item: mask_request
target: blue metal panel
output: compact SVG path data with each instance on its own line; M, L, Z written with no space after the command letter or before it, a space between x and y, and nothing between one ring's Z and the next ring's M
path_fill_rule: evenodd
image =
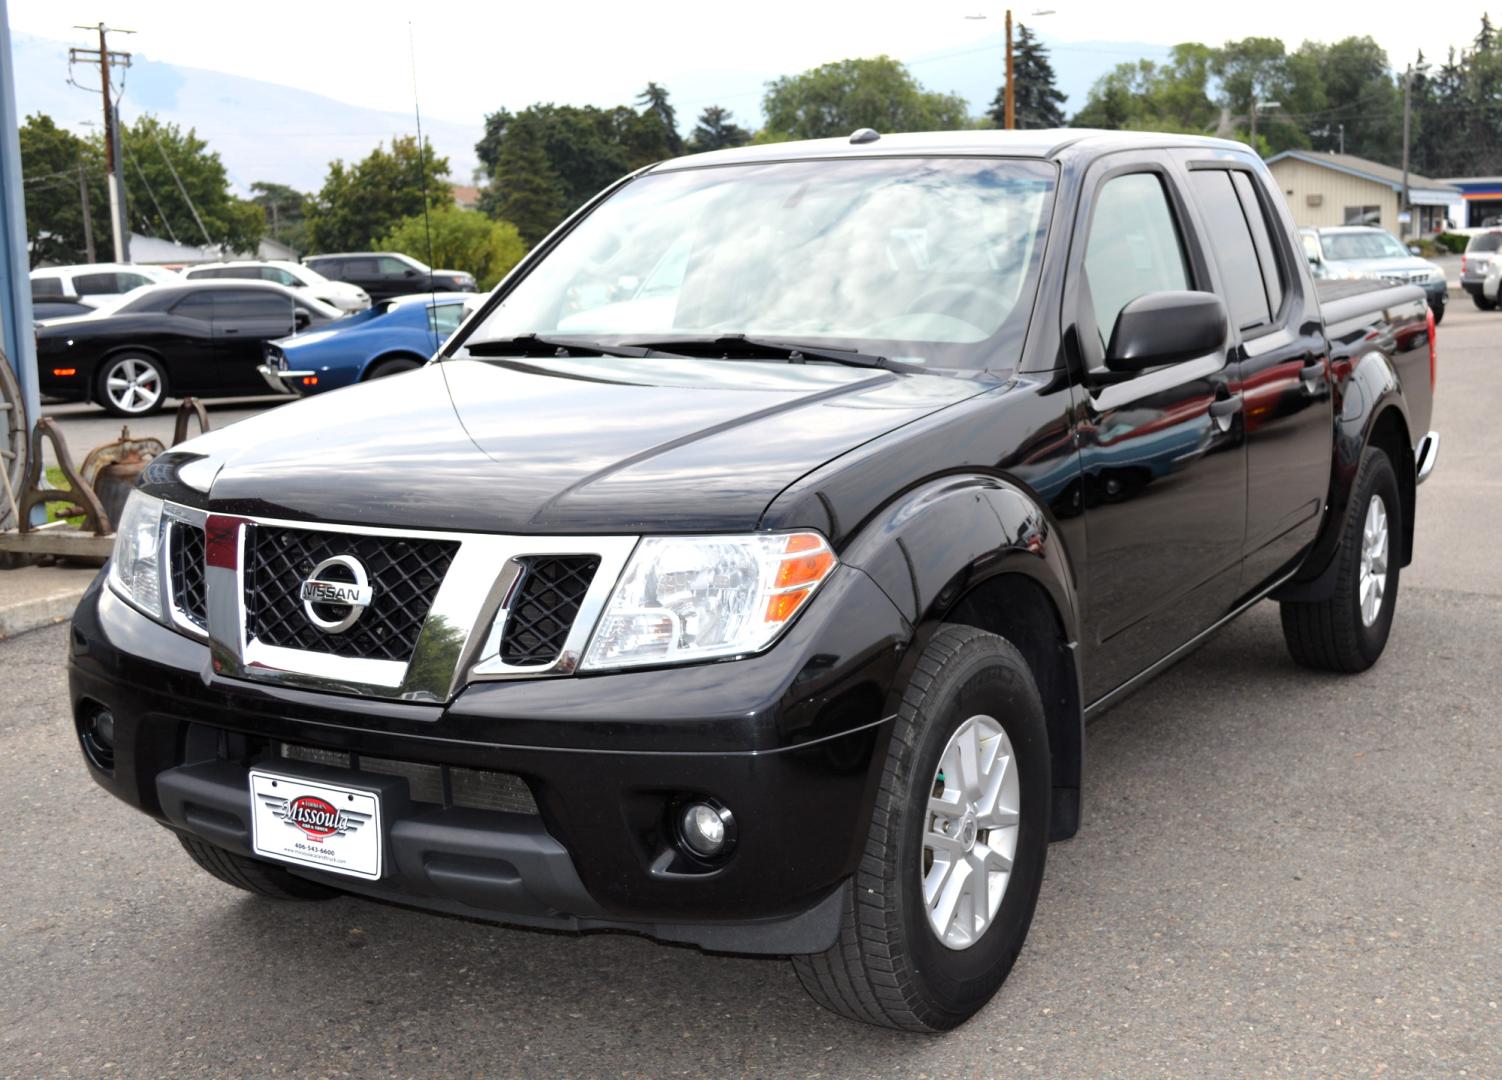
M39 414L38 383L29 278L29 268L19 141L19 126L13 78L12 48L5 0L0 0L0 342L17 375L28 419L33 421Z

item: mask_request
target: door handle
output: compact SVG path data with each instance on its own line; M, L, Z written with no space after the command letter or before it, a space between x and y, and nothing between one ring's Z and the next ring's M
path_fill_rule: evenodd
M1240 393L1212 402L1209 408L1209 414L1221 432L1229 431L1235 414L1243 408L1243 399Z
M239 328L224 328L220 331L225 335L236 335L240 333Z

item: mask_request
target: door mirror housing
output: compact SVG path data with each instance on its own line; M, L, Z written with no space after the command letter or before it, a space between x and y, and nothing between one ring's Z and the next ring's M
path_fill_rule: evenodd
M1118 315L1107 349L1105 366L1111 372L1135 372L1204 356L1224 346L1230 328L1227 311L1220 297L1212 293L1188 291L1168 291L1145 294L1129 302Z
M403 278L414 278L418 276L418 271L412 268L407 268L403 273Z
M311 315L306 311L298 309L294 315L294 325L296 330L300 331L308 328L311 323Z
M1406 246L1409 254L1416 256L1422 255L1421 248L1416 244L1410 244Z

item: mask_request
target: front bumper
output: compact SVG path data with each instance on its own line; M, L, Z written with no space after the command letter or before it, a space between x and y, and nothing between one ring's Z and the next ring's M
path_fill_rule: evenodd
M624 929L710 948L771 953L818 952L834 943L844 888L858 862L890 726L892 682L906 627L896 609L863 573L851 569L786 640L766 654L733 663L474 685L443 706L372 700L282 688L214 676L207 647L148 620L96 582L75 614L69 666L72 705L79 722L103 705L114 714L114 765L103 769L85 754L91 773L104 788L172 828L250 856L248 769L257 765L382 790L388 808L384 878L373 883L298 867L289 871L342 889L433 910L517 924L565 929ZM522 779L536 806L532 814L423 801L405 780L359 767L358 756L423 766L490 770ZM738 830L736 848L718 865L695 862L678 849L671 812L684 798L706 796L733 809ZM356 756L345 769L279 759L288 745Z

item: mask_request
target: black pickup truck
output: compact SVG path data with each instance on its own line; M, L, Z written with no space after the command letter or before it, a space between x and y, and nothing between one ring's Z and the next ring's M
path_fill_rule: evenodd
M313 899L348 893L527 927L627 930L716 950L790 955L803 985L825 1006L861 1021L920 1031L954 1027L987 1003L1019 955L1039 891L1047 845L1080 827L1084 724L1264 597L1278 601L1292 659L1310 668L1359 673L1381 656L1413 545L1416 488L1436 463L1434 326L1419 288L1342 283L1318 297L1286 206L1257 156L1240 144L1179 136L1069 131L885 136L709 152L645 169L603 192L539 245L422 370L290 405L175 448L151 462L123 517L113 561L76 612L71 639L71 703L85 760L98 783L166 826L209 874L270 898Z

